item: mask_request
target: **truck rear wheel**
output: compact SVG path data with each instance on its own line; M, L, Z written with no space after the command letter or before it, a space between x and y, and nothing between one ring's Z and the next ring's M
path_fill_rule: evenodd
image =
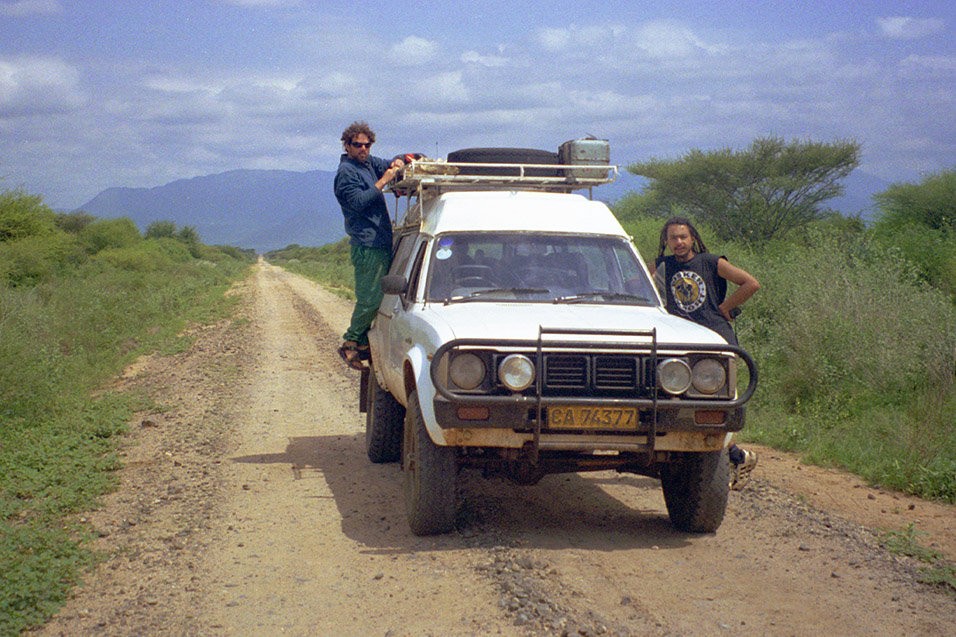
M414 535L430 535L446 533L453 529L456 504L456 491L457 467L454 448L438 446L429 437L420 409L417 394L413 392L409 398L405 419L402 458L404 499L410 528Z
M402 441L402 427L405 415L405 408L387 391L378 384L374 371L369 369L367 384L366 432L365 439L366 452L372 463L390 463L400 459Z
M674 527L682 531L698 533L714 532L719 528L725 513L729 491L729 462L726 450L706 453L684 453L679 460L663 466L660 471L662 490L670 519Z

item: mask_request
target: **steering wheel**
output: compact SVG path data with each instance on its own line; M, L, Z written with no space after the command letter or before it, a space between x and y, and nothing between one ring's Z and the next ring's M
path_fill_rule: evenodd
M497 287L498 284L494 281L494 276L492 268L486 265L475 265L471 264L456 267L453 272L454 281L457 287Z
M456 287L488 287L486 288L498 287L498 284L490 279L480 276L469 276L456 280Z
M522 284L531 287L555 285L563 286L568 277L568 271L564 269L560 268L544 266L525 267L516 273Z

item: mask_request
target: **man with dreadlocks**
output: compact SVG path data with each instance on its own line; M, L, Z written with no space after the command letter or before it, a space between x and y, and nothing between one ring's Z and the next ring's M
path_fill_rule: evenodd
M674 216L665 223L660 236L659 253L651 270L654 279L665 298L665 305L668 312L688 319L711 329L719 334L731 345L739 344L731 323L736 315L733 311L759 289L759 283L750 273L729 263L725 257L708 253L700 234L688 219ZM756 454L731 443L729 456L734 468L731 480L731 489L739 490L749 481L750 475L757 462ZM730 296L726 297L727 280L739 286ZM670 249L671 255L665 256L665 249Z

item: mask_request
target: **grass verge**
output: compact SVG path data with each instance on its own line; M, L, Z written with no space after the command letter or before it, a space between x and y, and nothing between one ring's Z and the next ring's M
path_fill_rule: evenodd
M919 581L945 590L951 595L956 595L956 566L946 561L940 553L920 543L919 538L923 534L915 529L914 524L910 523L907 527L901 530L892 530L880 535L881 543L886 549L895 554L908 556L929 565L919 570Z
M135 267L99 262L86 264L66 274L45 278L35 286L0 286L0 540L0 634L17 634L50 618L98 557L90 549L87 529L73 521L76 514L96 507L100 497L114 488L118 441L133 413L149 405L143 397L102 390L105 383L140 354L184 347L181 333L189 323L206 323L230 314L236 299L222 294L247 268L247 263L224 258L215 263L209 261L165 262L155 267Z

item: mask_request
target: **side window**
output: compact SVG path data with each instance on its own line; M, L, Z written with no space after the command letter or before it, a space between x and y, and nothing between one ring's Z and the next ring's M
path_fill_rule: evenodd
M403 234L399 240L398 245L395 251L391 265L388 274L402 274L404 273L418 235L417 233Z
M409 276L409 280L406 297L410 300L418 299L417 291L427 247L427 241L423 241L419 246L419 248L415 256Z

